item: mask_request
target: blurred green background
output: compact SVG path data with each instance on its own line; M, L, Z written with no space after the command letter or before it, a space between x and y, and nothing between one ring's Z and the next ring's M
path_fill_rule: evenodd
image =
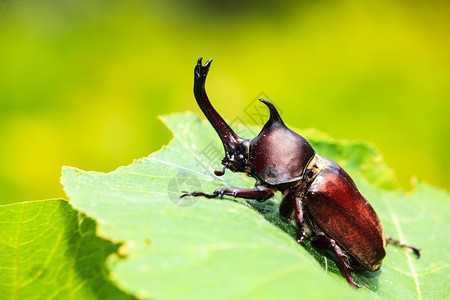
M231 120L238 116L248 123L252 121L243 111L262 91L282 109L285 122L299 128L315 127L337 138L369 141L381 149L388 164L393 167L403 187L410 189L412 176L449 189L450 93L450 7L449 1L283 1L163 1L0 1L0 203L65 196L59 181L61 165L69 165L88 170L111 171L159 149L170 140L171 134L158 119L158 115L189 110L201 114L192 95L193 69L198 57L215 58L207 84L210 97L221 114Z

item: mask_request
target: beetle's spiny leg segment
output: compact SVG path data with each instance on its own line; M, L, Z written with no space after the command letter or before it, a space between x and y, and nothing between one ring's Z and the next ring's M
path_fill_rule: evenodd
M389 242L396 245L413 251L417 258L420 258L420 249L417 248L409 245L398 240L391 238L392 237L387 237L387 242Z
M296 195L295 200L295 210L294 208L295 219L299 232L299 237L297 241L299 244L303 244L305 241L306 236L304 226L303 210L302 199Z
M276 193L273 189L263 186L255 186L255 189L231 188L223 188L215 190L212 194L208 194L198 191L191 192L187 192L183 191L180 197L181 198L188 196L192 196L196 197L200 196L208 198L216 198L219 196L223 197L225 195L242 198L249 199L253 199L262 202L272 197Z
M331 248L337 257L339 268L349 284L357 288L361 288L354 280L351 274L349 265L346 256L340 247L336 243L333 239L323 236L316 240L312 241L313 245L320 249L325 250Z

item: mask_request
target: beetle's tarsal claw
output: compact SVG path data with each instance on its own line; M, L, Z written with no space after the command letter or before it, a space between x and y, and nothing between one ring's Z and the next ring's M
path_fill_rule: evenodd
M187 196L187 192L186 191L182 191L182 193L179 198L183 198Z
M202 192L198 191L188 192L184 191L182 192L183 194L179 197L182 198L183 198L187 196L199 197L200 196L208 198L213 198L217 196L214 194L206 194Z
M306 237L304 233L303 232L297 240L297 243L303 245L305 243L306 239Z
M221 171L215 170L214 169L214 174L217 176L223 176L225 173L226 167L225 165Z
M418 259L419 259L421 255L420 253L420 249L418 249L414 247L410 247L410 248L414 253Z

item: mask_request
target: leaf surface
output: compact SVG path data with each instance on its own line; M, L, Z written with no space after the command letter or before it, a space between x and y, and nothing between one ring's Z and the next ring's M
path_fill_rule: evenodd
M379 214L388 234L407 241L422 249L423 257L419 260L404 250L389 246L382 270L374 274L355 274L356 281L369 288L356 291L350 288L341 276L334 263L307 246L307 251L293 240L296 231L278 217L277 208L280 195L264 203L229 199L178 198L182 190L198 190L209 192L224 186L252 187L255 179L227 171L223 177L214 177L212 170L219 169L223 151L220 141L210 125L191 114L172 114L163 119L174 134L174 140L160 151L110 173L85 172L74 168L64 168L62 182L73 206L97 221L99 234L104 238L124 243L119 252L126 258L110 257L109 262L112 277L121 288L141 298L198 299L272 299L281 295L284 299L313 298L321 299L325 297L349 299L371 296L378 298L416 299L437 298L448 295L448 283L441 280L448 277L448 239L443 238L449 228L448 195L427 185L419 184L416 193L408 195L394 190L398 186L391 172L382 161L381 156L372 146L362 143L336 141L313 130L301 132L312 144L319 154L336 161L348 171ZM323 265L329 274L322 269L317 261Z
M117 246L96 236L95 231L96 226L94 221L81 215L64 200L46 200L40 201L24 202L0 206L0 222L1 226L0 247L0 299L134 299L120 290L108 280L108 274L104 265L106 257L117 251Z

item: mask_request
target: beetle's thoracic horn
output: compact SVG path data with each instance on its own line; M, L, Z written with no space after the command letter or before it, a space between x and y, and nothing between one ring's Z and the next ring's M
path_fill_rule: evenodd
M269 101L264 99L259 99L259 100L268 106L270 113L270 117L266 124L267 127L271 126L272 124L276 124L276 123L286 127L281 118L277 110L273 104Z
M205 82L212 60L212 59L209 60L202 66L202 58L200 58L195 68L194 89L194 94L197 102L202 111L216 131L221 139L224 146L227 158L229 158L231 154L236 153L236 149L242 145L245 140L237 135L218 113L211 104L207 96L205 88Z

